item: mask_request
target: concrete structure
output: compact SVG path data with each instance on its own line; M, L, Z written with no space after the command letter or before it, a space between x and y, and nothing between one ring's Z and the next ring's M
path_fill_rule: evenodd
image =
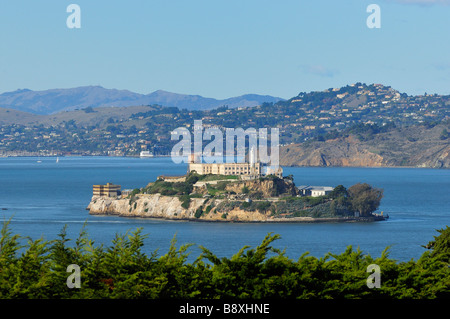
M283 176L283 171L281 167L269 166L263 166L262 168L261 175L267 176L268 175L274 175L280 178L284 177Z
M159 180L164 180L166 182L171 182L175 183L180 182L185 182L186 180L186 176L171 176L161 175L156 178Z
M131 194L133 191L133 189L123 189L125 190L121 190L121 197L124 198Z
M261 176L261 167L260 163L256 163L252 165L248 163L189 163L189 172L195 171L199 174L203 175L206 174L229 175L249 175L257 177Z
M111 183L107 183L106 185L93 185L93 196L98 196L115 197L121 194L121 186L119 185L115 185Z
M266 175L275 175L281 178L283 173L283 171L281 167L262 166L260 162L256 162L255 156L254 152L251 151L249 155L249 163L245 162L241 163L201 163L199 157L192 155L189 157L188 168L188 173L194 171L202 175L208 174L227 175L240 175L244 177L251 178L255 178Z
M298 186L298 188L304 197L305 196L310 196L315 197L328 195L329 193L333 191L334 187L322 186Z

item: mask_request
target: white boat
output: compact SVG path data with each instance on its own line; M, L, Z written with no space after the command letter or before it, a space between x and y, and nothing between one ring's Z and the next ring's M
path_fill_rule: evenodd
M59 157L57 157L56 162L57 163L59 163Z
M141 151L140 153L140 157L142 158L149 157L153 157L153 156L152 152L148 151Z

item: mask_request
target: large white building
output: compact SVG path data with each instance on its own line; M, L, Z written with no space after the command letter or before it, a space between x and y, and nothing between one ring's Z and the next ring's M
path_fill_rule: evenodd
M278 167L264 166L260 164L262 163L256 161L255 151L251 150L249 156L249 162L237 163L202 163L199 156L190 155L188 165L188 173L195 171L197 173L202 175L207 174L230 175L239 175L251 177L255 178L260 176L269 175L273 175L277 176L281 178L283 173L282 167Z

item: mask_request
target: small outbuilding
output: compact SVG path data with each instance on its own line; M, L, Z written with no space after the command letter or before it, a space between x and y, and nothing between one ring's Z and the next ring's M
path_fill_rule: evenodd
M333 187L325 186L299 186L298 188L302 196L310 196L314 197L323 196L327 195L332 192L334 188Z

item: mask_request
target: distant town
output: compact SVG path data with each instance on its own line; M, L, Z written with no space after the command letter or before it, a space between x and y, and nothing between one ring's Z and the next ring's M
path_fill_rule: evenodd
M175 142L170 140L170 132L177 127L190 127L194 120L202 120L204 127L232 128L265 127L276 127L280 129L280 144L285 145L293 143L303 143L310 140L322 140L337 137L344 132L357 129L362 130L370 126L380 130L394 126L399 127L418 125L435 125L450 122L450 96L428 94L409 96L390 87L379 84L369 85L358 83L339 88L332 88L316 92L302 92L297 96L285 101L274 103L264 103L258 106L230 108L226 105L212 110L188 110L156 105L135 107L101 108L88 107L80 110L70 111L45 116L28 114L29 118L26 122L21 114L16 114L14 110L4 109L0 112L3 118L0 122L0 156L68 156L72 155L105 156L138 156L144 151L147 155L167 156ZM441 139L447 139L449 135L448 131L442 130ZM120 109L128 109L126 113L121 113Z

